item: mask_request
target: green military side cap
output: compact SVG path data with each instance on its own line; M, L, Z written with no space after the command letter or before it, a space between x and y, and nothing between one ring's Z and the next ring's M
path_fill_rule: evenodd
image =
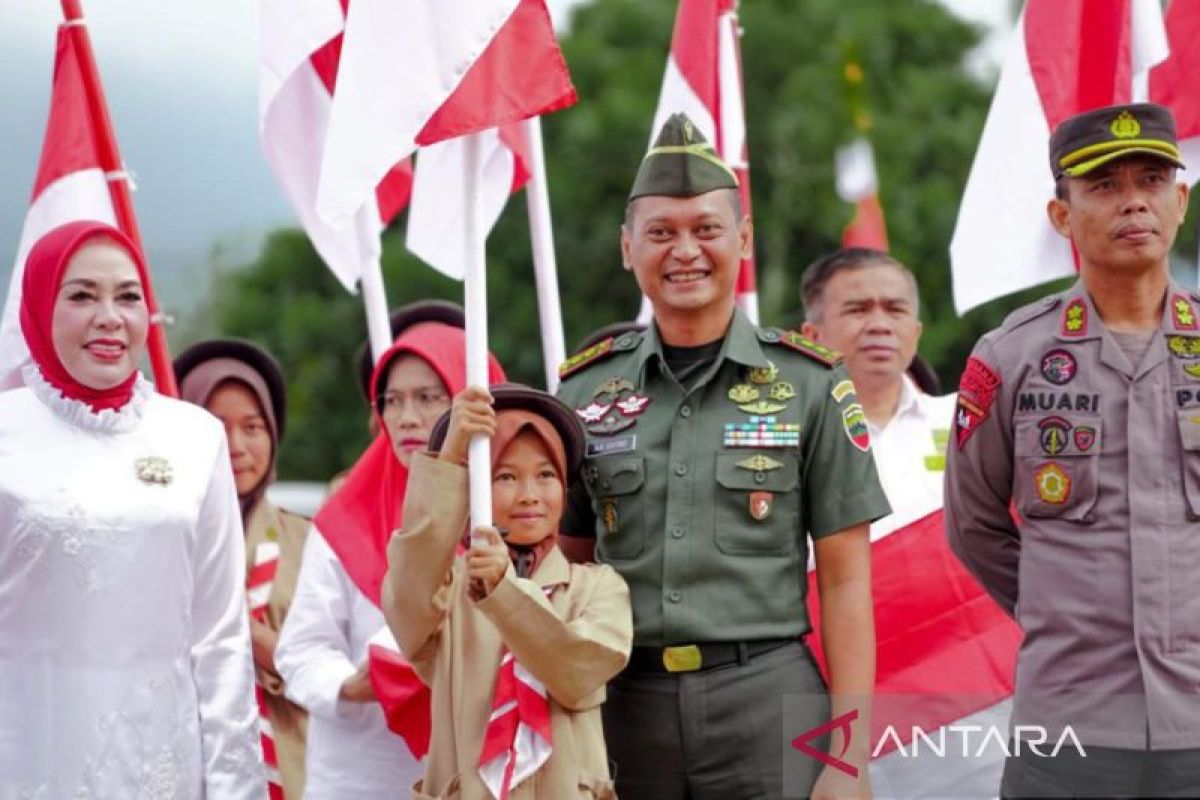
M1049 153L1052 172L1056 180L1062 176L1079 177L1112 160L1135 154L1141 154L1158 158L1183 169L1177 144L1175 121L1170 110L1163 106L1151 103L1136 103L1099 108L1068 118L1057 127L1050 140Z
M629 196L629 200L648 195L689 197L724 188L737 188L738 182L733 170L722 160L689 118L682 112L670 116L662 128L657 139L642 161Z

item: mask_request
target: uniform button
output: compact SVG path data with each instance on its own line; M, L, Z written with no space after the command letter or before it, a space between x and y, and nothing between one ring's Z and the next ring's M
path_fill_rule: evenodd
M691 406L685 405L681 407L679 412L682 417L687 418L691 416L692 411Z
M759 471L754 474L754 482L762 484L766 479L766 473Z
M673 603L677 603L681 601L682 597L682 593L678 590L669 592L668 597L669 601Z
M674 471L676 475L681 477L686 475L688 470L687 465L682 463L679 463L675 465Z
M671 536L676 539L684 538L684 531L682 527L676 526L671 529Z

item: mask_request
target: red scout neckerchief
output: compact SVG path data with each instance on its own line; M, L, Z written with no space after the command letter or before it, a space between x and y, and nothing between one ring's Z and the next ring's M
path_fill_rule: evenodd
M507 647L503 647L494 689L491 715L486 726L479 762L479 774L493 796L500 800L507 800L510 790L537 772L551 756L553 745L549 700L544 685L517 661ZM562 440L552 424L542 416L522 409L511 409L497 413L497 430L492 439L492 464L494 470L505 450L519 434L531 429L545 444L564 491L566 486L566 456ZM555 545L558 534L556 530L538 542L527 546L507 545L519 578L531 577L544 557ZM555 587L546 587L542 590L549 597Z
M44 380L68 398L87 404L95 414L107 409L120 409L131 399L137 375L136 368L122 383L107 389L94 389L75 380L64 367L54 347L52 335L52 323L55 303L70 260L84 245L100 239L109 241L127 253L138 267L141 275L141 256L132 242L125 234L109 225L95 221L75 221L53 229L35 243L27 256L22 282L20 326L31 355Z
M269 599L278 567L280 550L278 542L264 540L255 547L253 555L253 565L247 576L247 597L250 615L259 622L266 623L269 610ZM269 800L284 800L284 793L278 767L278 758L264 690L256 680L255 694L260 716L260 741L267 772Z
M357 588L375 605L380 606L382 584L387 568L387 546L393 531L399 527L409 471L395 457L387 429L376 406L374 412L381 431L358 460L341 488L322 507L313 521ZM374 644L369 649L369 677L390 729L402 737L414 756L420 759L428 751L431 727L430 692L400 653ZM423 359L438 375L452 397L465 387L465 335L462 329L435 322L423 322L406 329L378 362L370 383L371 402L383 388L384 374L399 353L411 353ZM489 353L489 383L503 382L506 378L497 360Z

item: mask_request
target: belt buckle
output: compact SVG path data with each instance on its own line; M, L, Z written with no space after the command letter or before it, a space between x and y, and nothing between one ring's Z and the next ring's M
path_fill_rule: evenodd
M699 670L702 665L702 656L700 648L695 644L669 647L663 648L662 655L663 664L667 671L671 673L690 672Z

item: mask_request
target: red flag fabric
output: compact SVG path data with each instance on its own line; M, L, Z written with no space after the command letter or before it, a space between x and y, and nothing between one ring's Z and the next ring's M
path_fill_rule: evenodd
M871 144L865 137L859 137L855 141L839 150L836 155L836 185L839 196L846 202L855 205L855 214L843 232L842 243L844 247L864 247L885 251L889 249L883 210L878 195L878 181Z
M670 114L685 112L737 175L744 213L751 214L751 204L746 127L744 114L737 0L680 0L658 106L651 130L651 142ZM752 257L742 261L735 289L739 305L754 322L758 321L755 263Z
M0 326L0 390L21 385L19 368L30 356L20 329L19 320L25 260L34 243L51 230L71 221L82 220L100 221L115 227L117 222L99 151L96 125L89 111L80 56L66 25L58 28L53 82L47 126L29 209L22 230Z

